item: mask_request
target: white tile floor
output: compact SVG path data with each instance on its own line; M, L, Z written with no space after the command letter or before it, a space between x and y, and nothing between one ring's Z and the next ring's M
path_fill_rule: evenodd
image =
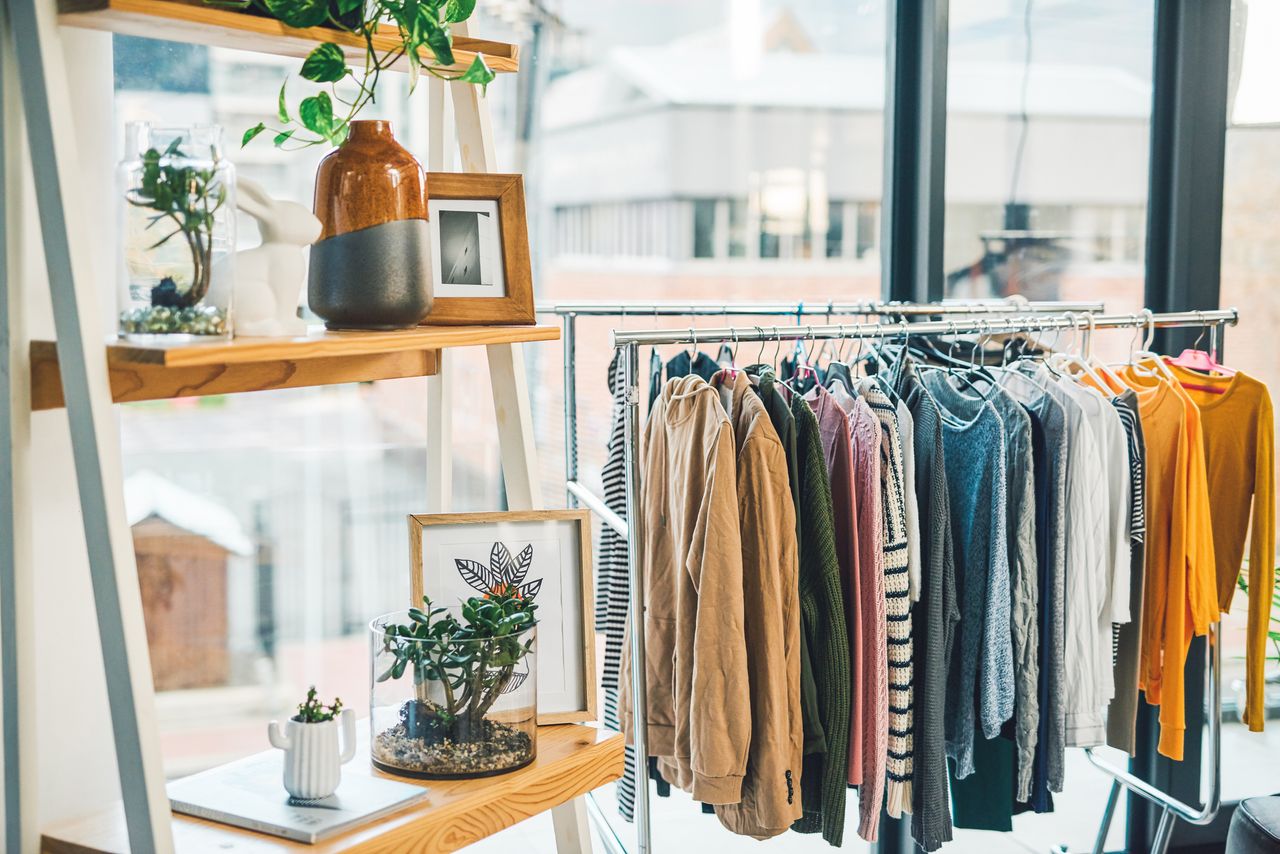
M1048 814L1015 816L1012 834L959 830L955 840L942 848L944 854L1055 854L1063 844L1068 852L1091 852L1111 780L1089 762L1083 751L1068 750L1066 791L1055 798L1056 811ZM715 854L755 851L762 844L778 854L819 854L828 848L819 838L788 833L764 844L728 834L712 816L703 815L684 793L677 792L669 799L654 798L653 843L657 854L683 854L688 851ZM1280 791L1280 722L1273 722L1265 733L1254 735L1238 724L1223 726L1223 799L1233 799ZM466 849L475 854L507 854L514 849L526 854L556 854L550 815L544 813ZM597 800L625 843L634 846L633 827L617 817L612 785L597 792ZM856 793L849 793L851 822L846 829L844 850L859 854L871 848L856 837ZM1122 850L1125 806L1121 799L1106 845L1109 852ZM1106 751L1115 764L1124 765L1124 756L1117 751ZM597 841L596 852L604 851Z
M1070 851L1090 851L1109 789L1109 780L1090 765L1082 751L1068 751L1067 780L1070 792L1056 799L1056 813L1015 817L1013 834L961 830L953 842L943 847L944 854L1041 854L1052 851L1055 844L1068 843ZM731 835L712 816L704 815L686 794L676 791L671 798L654 798L653 845L655 852L711 852L728 854L757 850L762 844L778 854L818 854L828 848L819 837L786 834L764 843ZM466 849L477 854L507 854L515 846L529 854L556 854L550 815L540 815ZM597 792L598 804L611 819L618 835L629 847L634 845L634 828L617 817L612 785ZM857 810L855 793L850 792L850 818L842 850L858 854L871 848L856 836ZM1123 806L1118 810L1108 845L1117 851L1123 843Z

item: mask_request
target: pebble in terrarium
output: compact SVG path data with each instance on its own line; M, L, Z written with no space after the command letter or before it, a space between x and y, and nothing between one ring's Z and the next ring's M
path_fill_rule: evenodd
M397 624L398 613L373 621L371 737L373 763L382 770L417 777L440 778L485 776L514 770L532 762L536 751L535 603L518 585L498 581L487 595L469 598L458 608L437 607L425 596L423 609L408 609L406 623Z
M157 129L142 121L128 125L127 158L120 165L123 201L122 271L124 307L120 315L120 333L127 336L154 335L229 336L231 332L231 305L234 239L234 167L221 155L221 127L201 126L177 129Z

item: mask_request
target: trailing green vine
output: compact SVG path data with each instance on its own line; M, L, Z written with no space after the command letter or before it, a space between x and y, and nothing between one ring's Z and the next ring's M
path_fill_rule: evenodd
M465 71L451 74L440 69L455 65L450 26L467 20L474 11L476 0L205 0L212 5L227 6L277 19L291 28L326 27L364 39L364 68L352 69L341 46L327 41L316 46L303 61L299 76L314 83L328 84L328 89L306 97L290 109L287 78L279 92L276 117L280 125L273 127L261 122L243 132L242 147L266 131L272 133L275 147L295 149L322 144L340 145L347 137L349 125L370 102L374 102L380 75L404 58L409 64L411 92L423 71L444 80L470 83L486 87L496 76L479 53ZM384 22L396 25L401 43L389 51L379 51L373 42ZM351 98L339 94L338 85L349 79L357 86Z

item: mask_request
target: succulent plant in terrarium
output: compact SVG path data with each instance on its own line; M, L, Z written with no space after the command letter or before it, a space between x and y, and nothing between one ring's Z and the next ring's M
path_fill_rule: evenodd
M174 241L183 241L189 254L189 276L173 273L165 274L149 290L149 305L125 312L121 319L122 331L132 333L163 333L224 334L227 330L226 310L205 303L214 279L215 223L228 198L228 189L219 171L220 156L216 146L210 146L210 158L203 160L191 157L183 147L184 137L178 135L163 148L151 147L141 153L137 183L127 189L124 195L127 205L140 210L146 218L141 232L147 236L147 244L139 249L149 256Z
M485 595L467 598L456 611L434 605L429 596L423 599L423 608L408 609L409 623L379 625L381 649L375 651L375 685L410 678L414 689L398 709L398 721L384 731L375 733L373 748L375 763L387 769L431 776L468 776L510 770L531 761L534 748L531 729L514 724L514 713L494 714L504 697L515 693L530 678L526 663L533 650L536 603L516 585L502 582ZM523 717L532 721L532 699Z

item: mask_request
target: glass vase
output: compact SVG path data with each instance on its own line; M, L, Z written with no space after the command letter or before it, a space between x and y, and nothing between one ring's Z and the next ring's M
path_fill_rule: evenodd
M232 330L231 304L234 281L235 217L235 170L222 153L222 128L213 124L178 128L157 128L144 121L127 125L125 157L118 169L122 207L121 252L122 302L119 327L121 335L130 338L177 335L230 337Z
M371 624L371 753L374 766L390 773L429 779L474 778L509 772L531 763L536 754L536 626L504 637L473 640L423 639L405 636L396 626L413 626L406 610L378 617ZM456 615L459 609L446 609Z

